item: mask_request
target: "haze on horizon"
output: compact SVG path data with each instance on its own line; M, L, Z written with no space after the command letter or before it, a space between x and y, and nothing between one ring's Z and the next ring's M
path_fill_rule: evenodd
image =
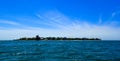
M7 40L14 39L22 37L33 37L36 35L38 35L42 37L82 37L91 37L96 38L94 37L100 38L104 40L120 40L120 0L1 0L0 3L0 40Z

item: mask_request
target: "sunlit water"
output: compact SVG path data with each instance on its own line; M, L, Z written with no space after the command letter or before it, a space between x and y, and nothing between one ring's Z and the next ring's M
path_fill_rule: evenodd
M120 42L118 41L76 41L78 40L74 41L69 41L70 40L66 41L0 41L0 61L120 61Z

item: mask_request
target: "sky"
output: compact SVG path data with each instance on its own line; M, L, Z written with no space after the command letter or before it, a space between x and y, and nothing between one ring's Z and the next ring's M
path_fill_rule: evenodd
M81 37L100 38L104 40L120 40L120 0L0 0L0 40L10 40L22 37L35 37L33 36L38 35L41 37Z

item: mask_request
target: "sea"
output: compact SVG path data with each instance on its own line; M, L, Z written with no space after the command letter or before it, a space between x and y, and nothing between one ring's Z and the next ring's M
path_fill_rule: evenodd
M109 41L110 40L105 41L105 40L98 41L90 40L92 41L82 40L84 41L78 40L49 40L45 41L45 40L38 41L34 40L24 41L25 40L19 41L20 40L15 41L9 40L5 41L7 40L3 40L1 41L0 42L0 61L120 61L120 41L111 40Z

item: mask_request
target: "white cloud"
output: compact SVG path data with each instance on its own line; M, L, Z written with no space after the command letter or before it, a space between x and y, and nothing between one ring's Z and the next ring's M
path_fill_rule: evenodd
M102 16L101 14L98 20L98 23L101 24L102 22Z
M112 19L116 14L116 12L113 12L112 15Z
M43 15L37 14L36 16L40 18L41 19L43 20L39 22L44 22L42 24L48 25L53 27L56 26L54 27L60 28L67 25L68 23L69 25L72 24L71 19L66 16L60 12L56 10L54 11L49 11L42 14Z
M59 37L57 36L62 37L96 37L104 39L105 39L109 40L107 39L114 40L120 40L120 35L119 37L120 33L120 28L109 27L105 26L94 26L88 25L91 27L82 26L78 25L74 25L74 26L65 27L60 29L42 29L38 28L40 29L36 28L32 29L33 28L29 29L19 29L5 30L0 30L0 35L1 33L0 38L1 39L14 39L22 37L32 37L38 34L39 35L43 37L52 36Z
M50 11L46 12L42 14L37 14L36 16L40 19L37 19L37 21L34 20L33 22L37 22L35 23L40 25L42 24L47 25L51 27L55 27L58 29L49 29L37 27L25 26L24 25L24 29L14 29L0 30L0 39L14 39L22 37L32 37L36 35L39 35L43 37L52 36L59 37L57 36L62 37L96 37L104 39L116 40L120 40L120 35L119 37L120 33L120 28L118 27L110 26L107 24L101 25L101 26L99 25L91 24L82 20L75 20L70 18L58 11ZM4 23L14 25L20 25L19 23L8 21L0 21L0 23ZM101 16L98 21L100 22L98 23L102 23L102 21Z
M1 23L12 25L17 25L17 26L22 24L19 24L19 23L7 20L0 20L0 24Z
M120 11L116 11L118 12L114 12L112 13L112 17L113 19L116 15L120 14Z

